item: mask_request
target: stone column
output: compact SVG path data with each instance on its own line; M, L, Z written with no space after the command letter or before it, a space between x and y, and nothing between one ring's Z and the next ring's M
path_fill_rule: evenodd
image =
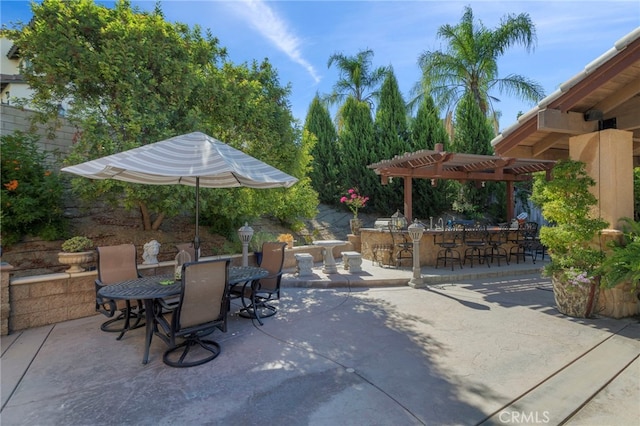
M0 335L5 335L9 334L9 319L11 310L10 295L9 287L11 271L14 267L3 261L0 265L0 274L1 278L0 293Z

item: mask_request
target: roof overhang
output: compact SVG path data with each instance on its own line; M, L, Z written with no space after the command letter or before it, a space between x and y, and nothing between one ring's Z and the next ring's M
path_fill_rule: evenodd
M640 165L640 27L615 43L614 47L586 66L584 70L560 86L558 90L541 101L537 106L520 117L516 123L505 130L491 142L497 154L503 156L548 159L556 159L568 158L568 143L571 136L589 133L609 128L614 128L633 132L633 144L634 166Z

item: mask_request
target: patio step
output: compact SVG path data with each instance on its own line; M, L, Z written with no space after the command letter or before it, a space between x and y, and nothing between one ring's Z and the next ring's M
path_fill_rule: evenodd
M322 263L315 264L310 275L299 277L294 269L287 269L283 275L281 286L297 288L331 288L351 286L356 287L374 287L378 286L385 287L407 285L413 274L411 267L393 268L373 265L371 261L365 260L361 264L362 271L354 274L345 271L342 267L338 267L338 273L332 274L326 274L322 272ZM444 268L436 269L432 267L421 267L421 274L425 284L438 284L477 279L539 274L547 261L539 261L535 264L526 263L508 265L487 267L482 265L471 268L457 269Z

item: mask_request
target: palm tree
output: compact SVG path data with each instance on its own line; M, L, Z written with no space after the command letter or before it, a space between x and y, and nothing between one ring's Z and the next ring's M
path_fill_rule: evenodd
M493 30L486 28L481 22L474 24L472 8L466 6L461 22L456 26L444 25L439 28L437 35L448 42L447 51L427 51L421 54L418 61L423 73L422 85L413 91L419 95L415 98L419 100L424 93L430 93L442 109L450 111L455 110L456 103L467 93L471 93L485 115L490 112L497 133L498 114L493 104L500 101L490 93L495 89L501 94L516 96L526 101L537 102L545 96L542 86L536 82L520 75L512 74L502 78L498 77L497 59L512 45L523 44L527 51L532 51L536 38L535 27L528 14L523 13L516 16L508 15L502 19L500 26Z
M372 70L372 66L371 59L374 54L372 50L368 49L359 52L356 56L346 56L340 53L336 53L330 56L328 62L328 69L335 63L340 72L340 77L333 87L333 92L324 98L330 105L334 105L345 100L349 96L353 96L357 101L366 102L373 108L373 101L379 96L378 87L386 76L389 70L387 67L379 67Z

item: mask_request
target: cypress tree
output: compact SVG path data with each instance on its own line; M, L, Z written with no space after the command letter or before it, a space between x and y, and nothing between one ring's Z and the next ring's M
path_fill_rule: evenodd
M349 188L357 188L359 193L364 196L369 196L372 201L371 194L379 184L379 177L371 170L366 167L374 161L374 127L368 102L357 101L354 97L349 96L341 109L342 125L340 129L338 138L340 147L338 179L339 184L342 188L338 197L345 194ZM370 210L370 202L363 211Z
M318 193L319 201L331 205L336 205L341 186L338 179L338 153L337 132L327 109L320 100L318 96L315 96L310 105L306 118L304 128L317 140L311 151L312 158L312 169L309 174L312 186Z
M420 104L415 118L411 124L411 136L410 143L412 152L423 149L434 150L437 143L443 143L445 152L449 145L449 139L436 106L431 96L425 96ZM452 194L451 182L447 180L436 181L436 186L432 186L430 179L415 179L413 183L413 217L423 219L433 216L440 216L450 205L448 194Z
M401 155L410 150L405 102L399 89L397 79L391 69L385 79L381 88L379 103L375 120L376 142L374 153L373 162L390 159L397 155ZM386 185L379 184L371 195L371 207L384 216L392 215L397 209L403 210L403 179L396 178Z
M468 94L459 102L456 113L456 132L453 144L453 152L486 155L494 155L490 142L493 136L493 131L489 122L472 96ZM479 186L477 182L468 182L459 185L459 189L453 209L474 218L480 218L491 208L493 194L499 197L498 185L485 183L484 187Z

